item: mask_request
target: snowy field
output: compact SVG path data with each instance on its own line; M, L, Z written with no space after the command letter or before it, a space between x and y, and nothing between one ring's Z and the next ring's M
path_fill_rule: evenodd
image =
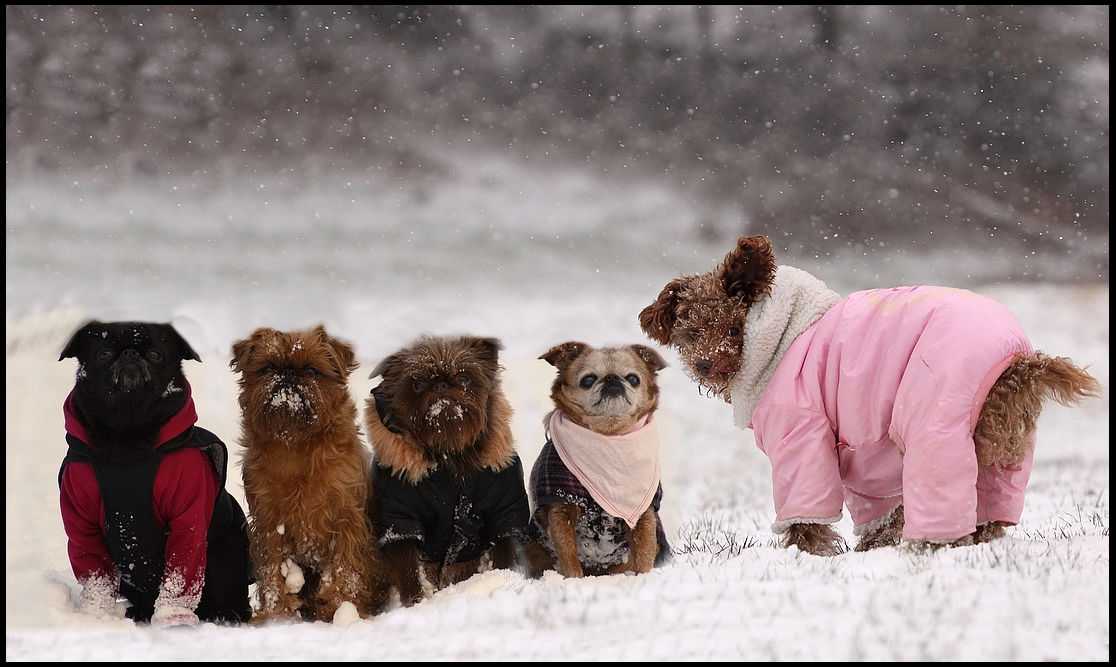
M916 258L891 249L835 247L832 255L799 262L839 291L925 282L967 287L1001 301L1016 312L1038 349L1087 365L1105 387L1105 395L1073 410L1050 405L1040 421L1036 462L1021 523L1000 542L927 554L895 547L825 559L773 546L770 466L747 432L734 428L730 406L701 396L666 349L660 413L665 525L676 554L673 562L646 575L566 580L554 573L535 581L513 572L486 572L416 605L345 624L307 623L284 626L161 630L86 617L74 609L78 589L66 557L56 478L65 449L61 404L73 383L74 360L56 361L69 335L88 318L171 321L204 359L185 364L203 425L238 450L235 377L228 368L230 344L261 324L289 330L318 323L355 345L361 363L351 387L360 405L373 383L366 375L378 361L422 332L498 336L518 447L528 469L543 443L542 422L554 369L536 358L554 344L573 339L599 345L646 342L636 317L671 277L711 269L735 238L698 244L684 199L652 184L607 184L576 172L535 170L495 161L458 166L458 176L420 191L371 180L365 173L327 182L288 174L230 186L216 173L138 186L91 174L65 181L9 182L6 197L6 657L9 661L510 660L1013 660L1109 661L1109 286L989 282L1005 264L1042 261L1000 250L971 248ZM230 469L230 491L244 504L238 468ZM851 521L838 526L851 542Z

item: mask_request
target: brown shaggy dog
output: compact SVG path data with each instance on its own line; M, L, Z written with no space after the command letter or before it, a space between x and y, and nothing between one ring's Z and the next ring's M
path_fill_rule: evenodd
M347 387L348 376L358 367L350 344L332 337L320 325L305 331L284 332L262 327L234 345L231 367L241 374L239 402L242 413L243 479L249 510L251 550L258 586L260 608L252 622L300 617L331 622L342 603L351 602L363 618L379 612L388 600L381 561L375 547L370 512L370 458L359 434L356 407Z
M374 454L373 478L377 511L375 521L389 579L406 607L420 601L430 592L461 582L486 568L511 569L516 565L520 541L529 517L529 502L524 485L522 464L516 452L511 430L512 409L502 390L498 359L499 341L493 338L424 336L384 359L369 377L383 376L366 403L365 418Z
M702 390L733 404L738 427L756 427L758 445L762 435L753 418L758 406L779 412L782 426L767 418L772 431L786 430L768 439L769 448L778 446L781 470L825 467L817 455L839 462L846 502L862 490L850 487L845 475L872 477L851 462L858 450L874 452L875 459L859 458L860 465L887 467L886 493L868 494L877 506L892 505L888 513L857 525L861 537L857 551L897 544L912 520L911 488L903 498L903 466L911 467L911 441L903 445L896 431L901 412L921 399L905 388L932 373L940 387L967 371L942 356L941 350L962 347L986 358L1006 344L1019 351L992 365L984 381L971 383L974 422L968 432L971 464L963 476L984 480L1016 474L1012 482L1020 510L1034 443L1035 424L1045 399L1069 405L1100 394L1100 383L1069 360L1032 351L1015 318L998 304L959 289L917 287L860 292L842 299L809 274L790 267L779 267L766 237L742 237L720 265L708 273L680 277L667 283L656 300L639 314L640 326L651 339L678 350L685 370ZM792 514L772 527L783 534L783 543L820 555L834 555L846 549L843 539L830 526L833 516L808 516L797 521ZM909 539L935 544L970 544L1002 536L1009 519L979 520L973 533L954 539ZM798 399L781 393L779 407L763 405L764 392L774 380L825 400L789 409ZM807 506L806 492L775 470L776 495ZM809 449L812 458L795 463L793 449L827 429L832 448ZM874 396L839 394L864 377L891 388ZM789 435L793 409L814 412L807 435ZM854 420L856 402L878 411L881 426L868 428ZM884 380L888 362L900 367L909 356L913 365ZM920 462L938 451L915 442ZM860 430L873 436L854 443L845 434ZM946 396L941 400L958 405L971 396ZM924 408L920 418L937 419L934 406ZM790 354L800 370L778 363ZM1000 331L1009 331L1012 343L1000 343ZM935 337L943 342L938 348L925 347ZM842 420L838 416L838 402L845 406ZM830 490L840 502L841 489ZM887 412L894 401L896 413Z

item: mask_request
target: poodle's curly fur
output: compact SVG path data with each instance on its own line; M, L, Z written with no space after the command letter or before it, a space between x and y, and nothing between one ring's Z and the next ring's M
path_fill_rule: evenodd
M729 389L743 364L743 330L750 307L769 293L776 275L776 262L769 241L762 236L741 237L722 263L708 273L680 277L668 282L655 301L639 314L640 327L652 340L675 349L681 357L684 370L707 393L730 403ZM1098 381L1067 359L1036 352L1018 356L999 377L986 397L978 418L974 438L978 464L982 467L1020 464L1033 446L1035 426L1044 402L1049 398L1071 407L1087 397L1099 397L1102 388ZM823 523L800 523L792 525L782 537L783 547L793 545L817 555L836 555L847 551L847 544L833 528ZM902 506L861 537L856 551L899 544L903 527ZM996 521L978 527L975 533L953 543L957 546L988 541L1004 535L1004 526Z

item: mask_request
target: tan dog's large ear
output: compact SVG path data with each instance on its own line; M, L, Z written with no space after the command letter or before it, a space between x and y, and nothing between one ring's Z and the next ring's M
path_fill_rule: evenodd
M668 283L663 289L655 301L640 312L639 319L641 328L648 337L657 342L664 345L669 344L671 333L677 319L676 311L680 298L680 293L686 282L686 278L677 278Z
M246 368L250 360L253 356L257 347L266 336L271 337L278 333L276 330L265 327L259 327L248 338L235 342L232 347L232 358L229 364L230 368L235 372L243 372Z
M741 298L747 306L754 303L770 290L776 271L775 258L769 241L763 236L739 237L736 249L728 254L720 267L722 284L726 295Z
M360 365L355 360L355 354L354 349L350 343L336 338L329 335L322 324L318 324L310 331L311 335L322 340L333 353L332 360L335 364L335 369L342 378L346 378Z
M634 344L630 346L636 353L646 364L649 369L654 373L668 366L666 362L657 351L649 347L639 344Z
M538 358L546 361L560 370L567 368L571 363L591 347L585 343L574 341L569 341L553 347Z

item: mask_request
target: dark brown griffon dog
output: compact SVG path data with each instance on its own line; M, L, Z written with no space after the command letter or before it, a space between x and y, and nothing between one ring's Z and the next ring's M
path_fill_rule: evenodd
M263 327L233 345L232 369L241 373L239 403L242 412L243 480L248 504L252 557L255 565L260 609L253 621L302 618L331 622L342 603L352 603L362 618L380 612L387 600L387 589L370 516L369 454L359 435L357 408L348 390L347 378L358 367L350 344L332 337L319 325L304 331L283 332Z
M448 337L424 336L383 360L369 377L383 376L367 401L365 419L375 458L374 479L379 537L390 581L407 607L421 600L430 592L462 581L487 567L513 569L529 516L529 503L523 481L523 468L515 449L510 426L512 410L501 389L497 339L471 336Z
M918 519L921 538L907 536L913 542L962 545L993 539L1018 520L1033 451L1035 424L1045 399L1070 405L1100 393L1100 383L1066 359L1034 352L1015 318L1001 305L967 291L936 287L909 287L859 292L842 299L806 271L778 265L766 237L743 237L714 271L672 279L638 318L649 338L678 350L686 371L704 391L733 404L737 426L755 428L757 442L773 461L777 511L784 507L789 516L773 525L785 544L819 555L833 555L846 550L841 536L828 525L840 517L802 515L797 508L821 504L795 480L796 475L825 475L826 508L845 498L861 536L857 551L899 543ZM929 446L927 423L951 432L955 447ZM923 478L913 486L903 483L904 475L930 474L934 468L953 470L953 475ZM967 520L962 514L977 521L970 534L945 535ZM771 399L770 386L798 387L798 394L784 392ZM958 512L934 514L947 496ZM860 405L876 411L870 422L856 411ZM972 416L964 410L971 400Z
M550 393L556 408L543 419L549 437L532 470L530 485L536 504L525 552L533 577L551 568L568 577L636 572L643 573L670 557L670 549L658 515L662 494L657 456L658 440L652 417L658 406L657 372L667 366L657 351L639 344L622 347L594 348L584 343L572 341L557 345L539 357L559 369Z

